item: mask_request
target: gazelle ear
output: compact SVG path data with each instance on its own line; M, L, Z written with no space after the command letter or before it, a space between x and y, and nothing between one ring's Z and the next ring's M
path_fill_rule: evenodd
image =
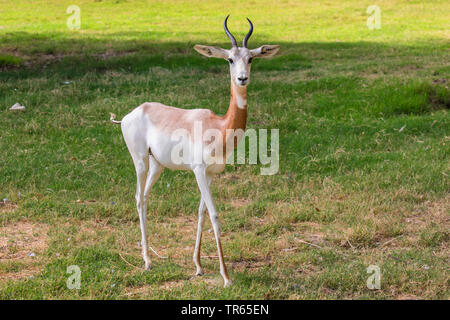
M260 47L252 50L250 50L252 57L261 58L268 58L273 56L277 53L280 48L280 46L278 45L264 45Z
M197 52L207 57L224 58L224 59L228 58L228 50L217 47L208 46L200 45L195 45L194 48Z

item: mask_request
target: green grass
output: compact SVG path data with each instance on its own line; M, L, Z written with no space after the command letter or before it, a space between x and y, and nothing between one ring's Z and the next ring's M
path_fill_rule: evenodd
M366 9L374 1L268 1L263 2L149 1L1 1L0 6L0 199L7 198L9 203L0 205L0 299L182 299L335 299L449 299L449 275L448 271L450 187L449 44L448 1L376 1L381 10L382 29L368 30ZM280 128L280 172L273 176L259 176L260 165L231 165L213 181L213 193L222 224L224 252L234 286L223 289L217 259L203 258L206 276L195 278L192 260L199 193L192 173L165 171L150 196L148 220L150 245L170 259L153 258L154 268L149 272L141 271L138 218L134 202L135 182L134 168L118 127L109 124L109 111L121 117L146 100L187 108L208 107L220 115L227 111L229 96L229 79L227 62L201 57L192 48L194 44L230 46L222 28L223 18L230 12L229 27L240 40L248 28L245 17L252 19L256 29L249 43L253 48L266 43L282 45L279 55L271 60L254 61L248 95L248 128ZM66 26L66 8L73 3L81 7L81 30L69 31ZM366 286L368 265L378 265L382 271L381 290L370 291ZM78 265L83 273L80 291L66 288L67 266ZM207 221L202 254L216 255L215 243ZM25 112L8 111L16 101L27 107Z
M9 55L0 55L0 65L1 67L14 66L19 66L23 61L24 60L20 58L15 56Z

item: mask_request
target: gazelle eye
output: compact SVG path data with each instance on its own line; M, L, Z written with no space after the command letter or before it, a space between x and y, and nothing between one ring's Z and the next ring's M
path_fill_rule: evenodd
M228 63L233 64L233 60L231 58L227 60L230 62Z
M248 61L248 63L251 63L253 58L251 56Z

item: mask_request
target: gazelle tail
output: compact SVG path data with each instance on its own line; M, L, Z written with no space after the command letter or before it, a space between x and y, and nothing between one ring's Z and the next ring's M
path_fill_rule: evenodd
M121 124L121 121L119 121L115 120L116 116L115 114L111 113L110 114L110 121L115 124Z

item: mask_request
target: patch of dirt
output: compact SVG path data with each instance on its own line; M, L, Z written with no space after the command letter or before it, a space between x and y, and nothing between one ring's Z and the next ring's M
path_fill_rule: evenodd
M447 79L443 78L439 78L441 79L434 79L433 82L435 84L445 84L447 83Z
M40 271L40 269L36 267L30 267L21 270L18 272L12 272L1 274L0 275L0 280L17 280L27 278L29 278L36 274Z
M246 206L250 203L250 200L248 199L232 199L231 201L231 205L236 208L240 208Z
M428 95L428 99L434 108L435 109L439 110L440 109L450 109L450 98L448 94L446 95L439 93L439 88L435 86L439 84L441 88L444 87L448 92L448 85L445 84L445 82L434 82L434 85L431 85L426 88L426 92Z
M191 281L205 283L209 288L218 287L222 287L223 285L223 280L221 276L220 275L212 278L207 277L203 276L200 277L196 276L192 279L191 280Z
M422 300L423 298L410 294L402 294L404 295L400 295L395 298L398 300Z
M179 288L183 287L184 283L184 280L173 280L175 281L170 281L164 282L160 285L160 289L169 290L171 290L175 288Z
M246 258L248 259L243 258L239 260L230 262L228 264L230 265L230 269L234 271L241 271L245 269L247 270L250 269L257 269L272 265L271 264L271 259L268 255L268 257L264 257Z
M146 293L148 293L152 291L152 289L150 286L144 285L145 286L137 287L127 287L125 290L125 296L132 297L142 295Z
M35 266L33 266L33 262L44 252L48 245L47 236L48 226L44 224L41 224L28 221L18 221L6 225L0 226L0 263L19 262L26 264L20 271L16 272L3 273L0 277L0 279L17 279L29 277L38 272L40 270Z
M450 194L445 197L434 201L426 201L418 205L414 208L414 212L418 212L413 216L406 218L407 228L408 232L417 232L423 230L428 224L433 223L437 225L445 226L446 224L450 229L450 217L448 213L450 206Z
M5 260L24 259L22 258L33 257L33 252L36 256L36 253L44 251L47 247L47 235L48 227L44 224L40 224L27 221L19 221L0 227L0 261Z
M18 206L12 202L8 201L1 201L0 204L0 213L6 213L13 212L16 208L17 210Z

